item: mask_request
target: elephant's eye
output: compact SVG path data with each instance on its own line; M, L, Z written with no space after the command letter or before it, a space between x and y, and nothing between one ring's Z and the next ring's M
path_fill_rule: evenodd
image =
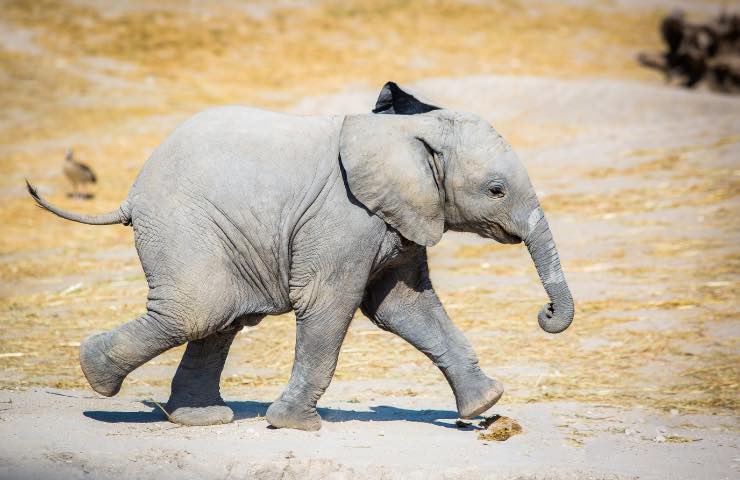
M494 197L499 198L504 196L504 189L503 185L498 184L494 184L489 187L490 194Z

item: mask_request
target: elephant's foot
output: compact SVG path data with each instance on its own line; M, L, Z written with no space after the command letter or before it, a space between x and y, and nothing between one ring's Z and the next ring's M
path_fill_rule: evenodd
M183 406L171 410L167 407L165 407L169 413L168 420L174 423L187 426L200 426L224 424L232 422L234 417L234 413L232 409L225 404L220 405L215 405L199 407L191 407Z
M504 390L503 384L486 376L478 383L473 385L461 387L456 393L457 405L458 411L461 418L472 418L484 412L496 404L503 394Z
M309 409L304 406L296 404L288 403L282 400L278 400L271 404L267 411L266 416L268 423L276 428L290 428L309 431L315 431L321 429L321 419L314 407Z
M234 413L232 409L228 407L219 394L203 395L194 396L191 392L184 393L176 390L172 394L164 408L168 414L168 420L174 423L187 426L201 426L222 424L226 424L232 422L234 417Z
M116 395L119 391L127 373L121 368L113 362L108 354L110 350L107 343L109 333L103 333L91 336L84 340L80 347L80 364L83 372L90 385L94 391L102 395L109 397Z

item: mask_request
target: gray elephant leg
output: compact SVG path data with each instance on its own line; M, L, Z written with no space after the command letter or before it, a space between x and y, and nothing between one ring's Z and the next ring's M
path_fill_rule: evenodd
M220 394L220 379L230 347L237 333L242 329L241 324L215 333L205 338L189 342L171 385L171 394L166 406L170 421L184 425L206 425L230 423L233 419L233 411L224 402Z
M425 250L420 248L419 252L414 253L409 263L380 274L369 287L362 305L363 312L381 328L398 335L429 357L442 372L453 390L456 400L458 412L462 418L472 418L487 410L497 402L504 391L501 383L486 376L480 368L476 354L460 330L453 324L432 288L428 273Z
M146 314L113 330L89 337L80 346L80 361L83 372L94 390L104 396L113 396L118 392L125 377L132 371L165 351L189 341L204 339L226 325L233 311L233 297L228 288L230 280L227 275L217 276L213 274L207 283L190 276L170 277L150 289ZM197 266L193 257L191 265Z
M352 308L320 308L302 315L297 313L297 323L295 357L290 380L284 392L267 410L267 421L273 426L279 428L292 428L311 431L321 429L321 419L316 410L316 404L329 385L336 367L339 351L354 312L358 306Z
M84 374L93 390L104 396L114 396L120 389L123 381L128 374L148 361L167 350L187 342L187 337L181 323L175 319L150 310L144 315L113 330L88 337L80 346L80 363Z
M324 210L316 211L309 210L305 215L305 222L298 228L293 243L289 283L289 297L296 316L296 338L294 362L289 382L282 394L267 410L266 419L273 427L318 430L321 426L321 419L316 410L316 404L329 385L335 370L340 349L351 320L363 297L374 256L360 253L377 251L386 227L379 219L369 225L367 212L348 203L336 203L337 208L325 210L332 213L327 217ZM334 181L337 188L329 189L325 203L346 201L346 193L341 176L337 170ZM349 204L347 209L338 207Z

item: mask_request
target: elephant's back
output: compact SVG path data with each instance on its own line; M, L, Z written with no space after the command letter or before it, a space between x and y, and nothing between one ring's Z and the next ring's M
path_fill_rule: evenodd
M132 190L132 198L135 203L154 201L162 205L168 203L168 198L185 196L191 198L200 196L224 206L257 208L266 212L300 194L321 176L329 174L338 162L338 140L343 117L315 117L290 115L239 106L227 106L210 109L195 115L177 128L154 152L141 171Z
M289 174L297 169L317 168L319 162L330 156L338 156L338 140L343 117L296 116L239 106L227 106L210 109L197 114L176 128L154 152L142 170L141 177L159 174L185 176L189 174L206 175L228 171L244 177L258 175L263 177Z

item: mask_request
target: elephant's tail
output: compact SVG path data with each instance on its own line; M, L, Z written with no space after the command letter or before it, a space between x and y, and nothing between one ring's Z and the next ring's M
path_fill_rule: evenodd
M131 225L131 208L128 200L124 201L117 210L107 213L99 215L78 214L60 209L52 205L40 196L35 188L26 179L27 188L29 193L33 198L38 206L62 218L76 222L92 225L109 225L116 224Z

